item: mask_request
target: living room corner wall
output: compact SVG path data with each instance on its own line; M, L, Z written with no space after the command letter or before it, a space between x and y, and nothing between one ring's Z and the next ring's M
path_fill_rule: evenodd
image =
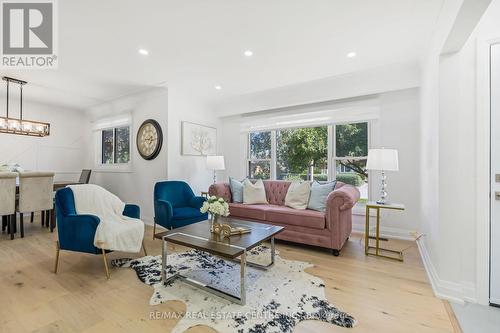
M223 139L219 119L215 116L212 109L208 104L201 100L195 99L187 92L183 90L174 88L169 88L169 97L168 104L169 111L168 134L168 174L167 178L173 180L184 180L191 186L196 195L200 195L200 191L207 191L213 179L213 172L206 169L206 157L202 156L190 156L182 155L181 148L182 137L181 132L182 121L187 121L207 126L218 128L218 137L217 139L219 147ZM222 153L219 149L218 153Z
M188 121L218 128L219 122L207 105L200 100L195 100L183 91L172 88L153 88L141 93L131 95L94 107L86 112L90 121L128 112L132 115L131 169L127 171L95 170L92 177L92 182L102 186L119 196L123 201L137 204L141 207L142 217L146 223L152 224L154 215L153 210L153 189L156 182L166 180L184 180L192 187L196 194L207 190L212 181L212 172L206 169L206 157L200 156L182 156L181 151L181 121ZM157 120L163 128L164 139L161 152L154 160L146 161L137 152L135 138L139 127L143 121L151 118ZM91 140L91 150L88 155L89 165L93 168L95 152L95 143ZM218 141L222 140L220 131Z
M26 170L54 171L56 180L77 180L83 168L88 166L87 160L89 145L89 123L83 111L64 107L32 102L24 102L23 114L25 119L44 121L51 124L51 134L46 137L35 137L7 134L0 134L0 165L7 163L16 163ZM15 98L11 97L11 105L10 109L11 115L17 116L18 102ZM0 100L0 105L4 106L5 100L2 96Z
M476 191L478 187L477 132L478 112L477 105L478 41L490 38L500 38L500 25L497 20L500 15L500 1L494 0L490 5L472 32L468 31L467 38L462 47L450 53L442 54L443 46L455 23L463 1L447 1L437 26L433 42L425 59L422 63L421 116L421 164L422 176L421 191L422 195L420 232L424 235L419 239L418 244L422 254L423 261L436 294L441 297L461 302L467 301L487 304L487 270L482 263L488 255L482 251L483 245L478 240L478 233L488 221L478 218L478 209L484 209L478 206L476 198L481 194Z
M156 182L167 178L167 163L169 142L167 138L169 126L168 121L168 91L164 88L158 88L118 99L112 102L103 104L88 110L88 117L94 120L126 112L131 114L132 118L131 132L132 140L130 144L131 167L129 171L97 170L93 171L91 182L102 186L115 194L125 202L138 204L141 208L141 217L146 223L153 224L153 189ZM154 160L148 161L144 160L139 154L136 147L135 138L139 127L143 121L151 118L159 122L164 132L164 140L161 152ZM89 159L94 170L95 149L95 144L92 139Z

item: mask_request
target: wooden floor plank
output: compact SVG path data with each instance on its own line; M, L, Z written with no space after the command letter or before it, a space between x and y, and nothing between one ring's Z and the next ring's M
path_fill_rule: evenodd
M176 324L179 319L150 319L150 313L156 311L175 311L184 314L186 307L182 301L170 301L157 306L149 306L152 288L140 282L132 270L112 268L110 281L105 278L102 257L61 251L58 275L53 274L56 235L50 233L37 221L25 224L25 238L11 241L6 233L0 236L0 333L25 332L169 332ZM324 323L309 321L299 324L294 331L303 333L320 332L457 332L445 303L434 297L417 249L414 242L390 240L391 248L406 248L404 263L364 255L362 235L354 233L339 256L334 258L329 251L311 247L277 241L277 248L283 258L311 262L314 266L307 269L309 273L325 280L327 298L335 305L353 315L359 321L355 329L347 329ZM151 239L152 228L147 227L145 241L149 254L160 255L161 241ZM189 328L188 333L214 333L213 329L203 326ZM124 253L111 253L109 259L138 256ZM183 251L182 247L177 245L170 249L174 251Z

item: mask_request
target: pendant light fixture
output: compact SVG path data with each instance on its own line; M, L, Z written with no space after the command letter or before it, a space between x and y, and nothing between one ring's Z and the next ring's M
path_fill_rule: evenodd
M4 76L2 78L6 83L6 117L0 117L0 133L15 134L42 137L50 135L50 125L51 124L37 121L25 120L23 118L23 86L28 82ZM15 118L9 117L9 92L11 83L19 85L20 89L20 103L19 118Z

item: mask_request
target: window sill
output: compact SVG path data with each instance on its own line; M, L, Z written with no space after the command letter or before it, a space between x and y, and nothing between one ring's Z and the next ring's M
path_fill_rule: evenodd
M126 164L113 164L105 165L101 164L95 165L93 172L94 171L100 173L131 173L133 172L132 167L130 163Z

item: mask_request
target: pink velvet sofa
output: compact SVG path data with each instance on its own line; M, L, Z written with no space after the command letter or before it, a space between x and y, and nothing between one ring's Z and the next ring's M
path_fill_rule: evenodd
M209 194L224 198L229 204L231 217L277 225L286 227L284 231L278 234L276 238L288 241L322 247L331 249L333 254L337 256L348 238L352 230L352 208L358 200L360 195L359 191L353 186L338 182L334 191L330 193L327 199L326 212L322 212L311 210L297 210L284 205L286 193L291 182L287 181L264 181L267 200L269 204L248 205L232 202L232 194L228 183L219 183L211 185L209 189Z

